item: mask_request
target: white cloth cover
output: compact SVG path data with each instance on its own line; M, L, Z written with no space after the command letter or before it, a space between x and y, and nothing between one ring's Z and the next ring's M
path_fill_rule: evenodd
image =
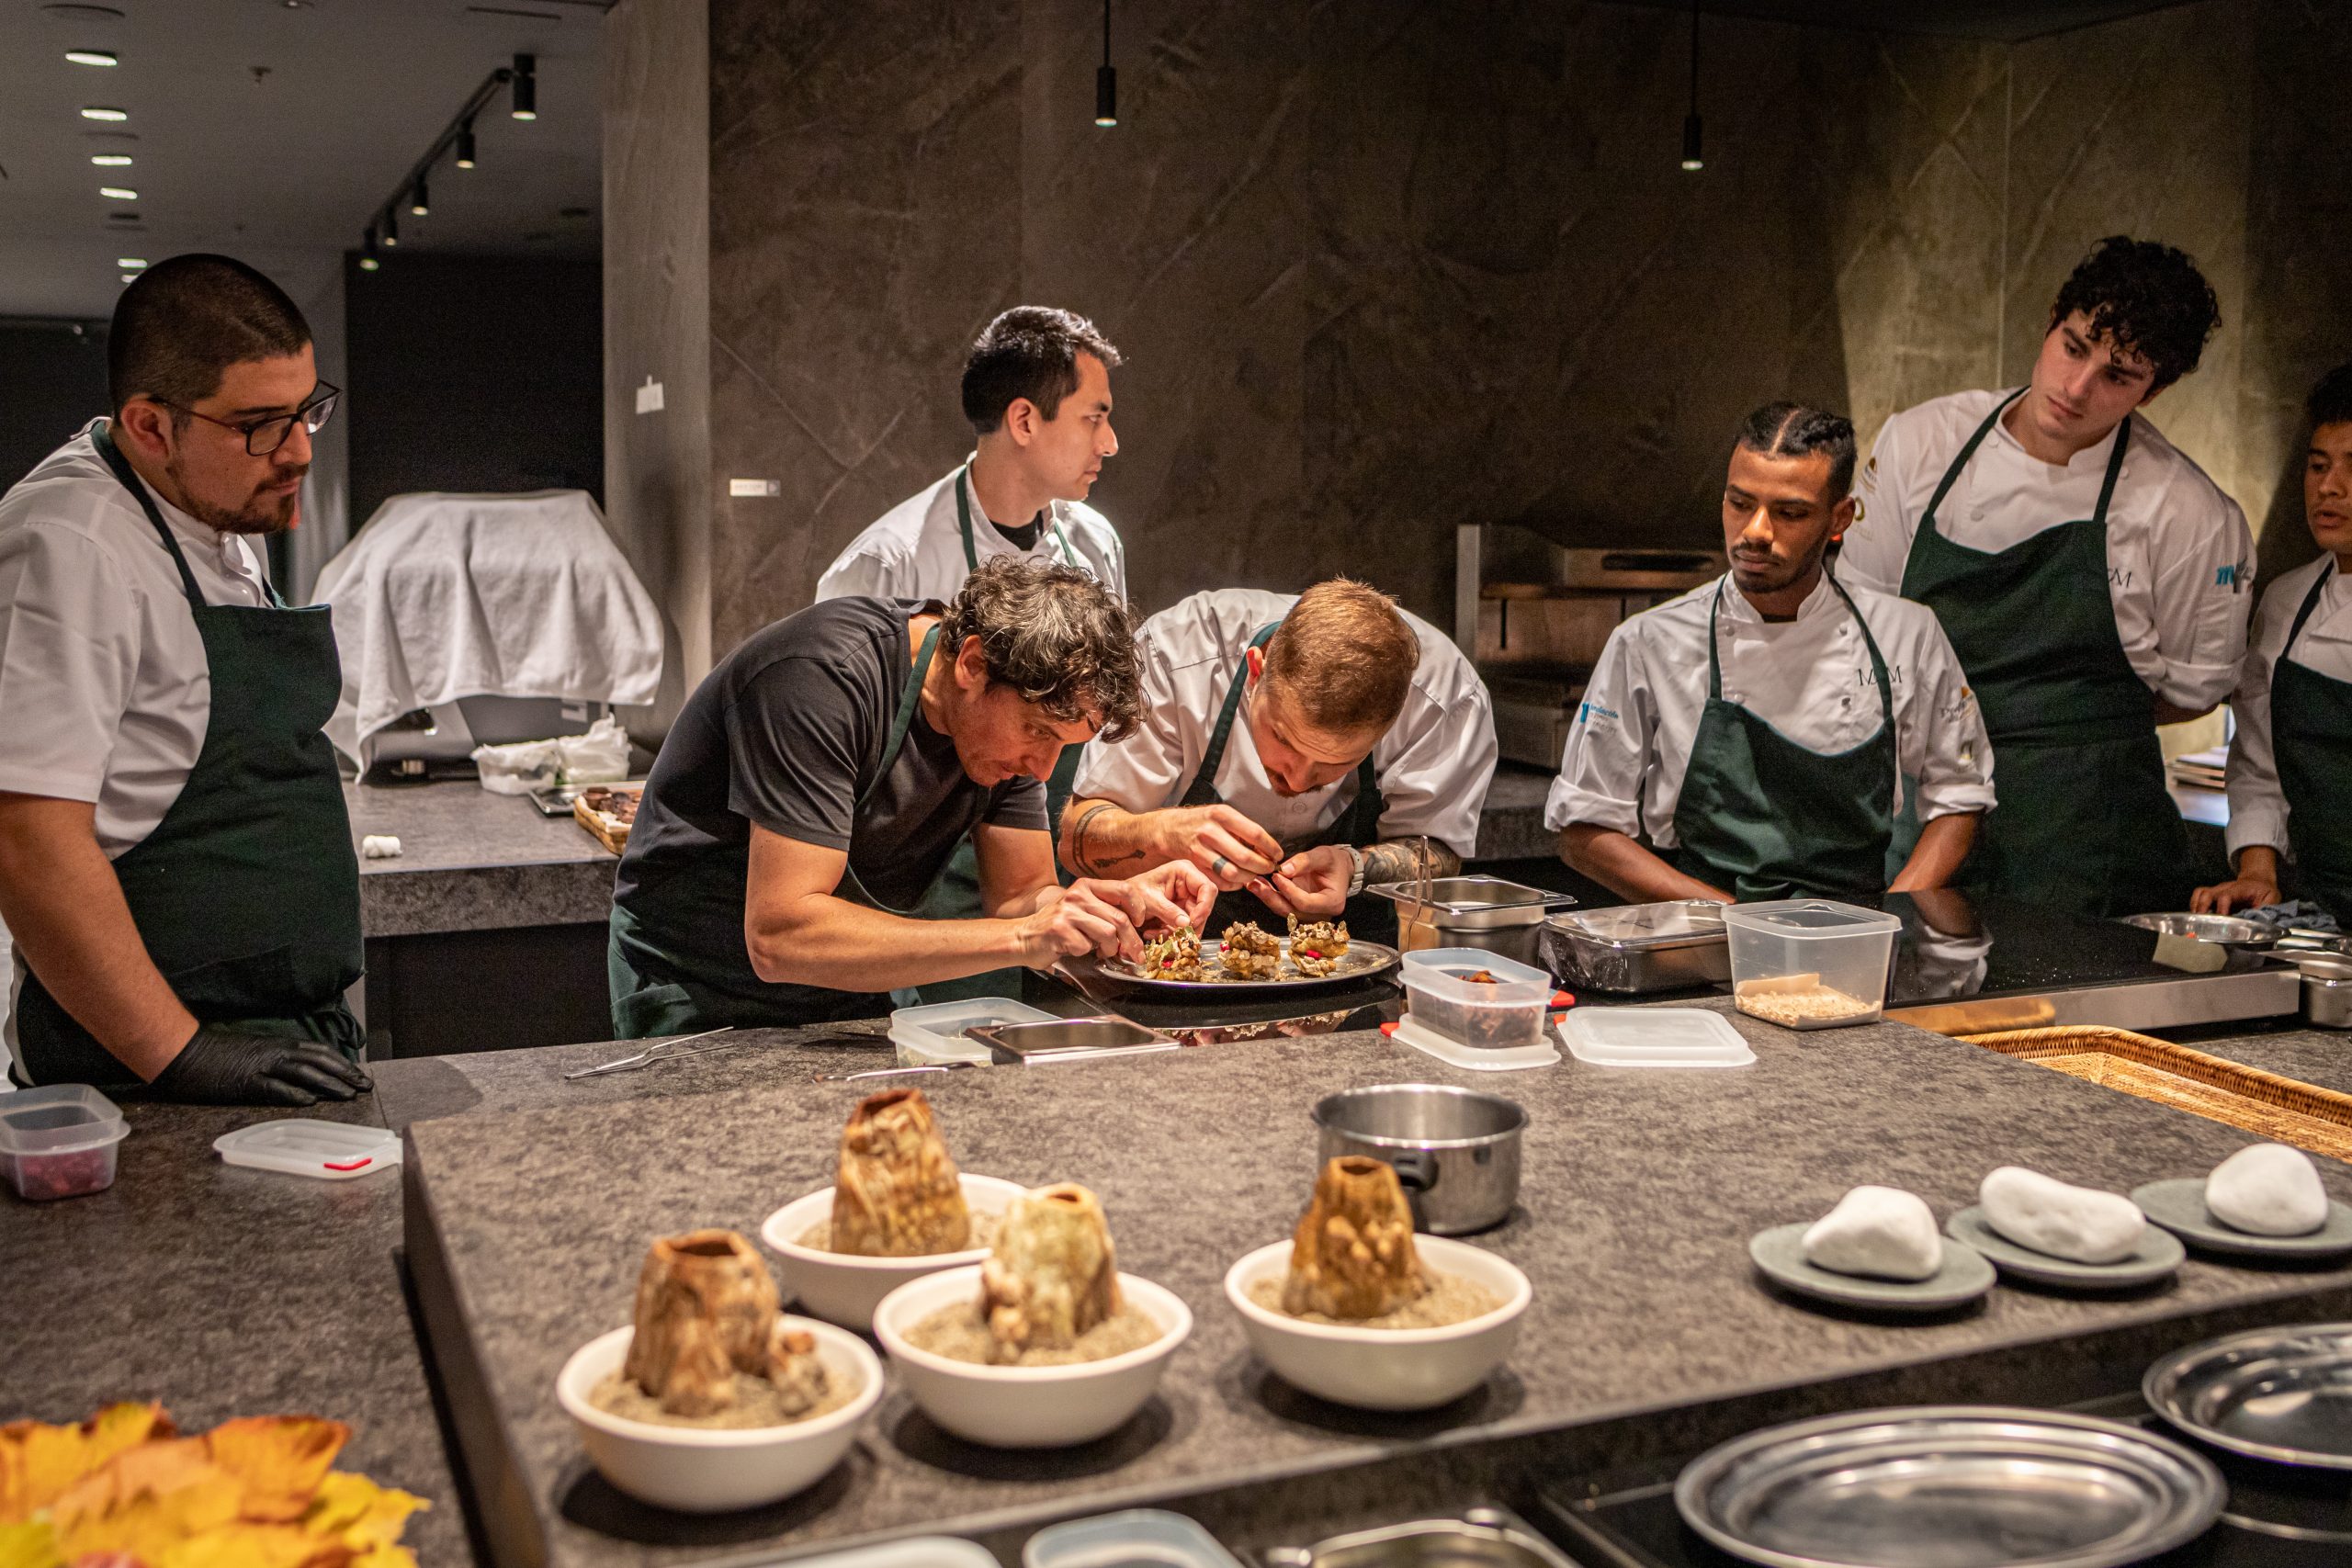
M1926 1201L1907 1190L1865 1184L1849 1190L1831 1211L1806 1231L1800 1247L1804 1258L1815 1267L1844 1274L1909 1281L1924 1280L1938 1273L1942 1258L1942 1241Z
M343 695L326 733L355 761L366 739L407 712L477 694L638 705L655 698L662 665L663 635L657 607L609 536L592 497L576 490L510 495L408 494L387 500L319 578L318 601L332 605L343 671Z
M2322 1228L2328 1216L2330 1203L2314 1165L2301 1150L2271 1142L2244 1148L2222 1162L2208 1177L2205 1203L2214 1216L2232 1228L2261 1235L2288 1236L2309 1235Z
M2146 1226L2145 1216L2130 1199L2114 1193L2070 1185L2021 1168L2000 1167L1986 1176L1979 1190L1986 1224L2010 1242L2055 1257L2095 1266L2119 1262L2130 1257L2139 1246Z

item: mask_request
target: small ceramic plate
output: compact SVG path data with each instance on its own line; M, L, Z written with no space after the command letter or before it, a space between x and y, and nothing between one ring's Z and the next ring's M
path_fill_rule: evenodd
M2232 1256L2303 1260L2334 1257L2352 1251L2352 1207L2331 1200L2328 1218L2317 1232L2293 1236L2263 1235L2233 1228L2215 1217L2205 1205L2205 1179L2190 1178L2153 1182L2134 1190L2130 1195L2149 1219L2200 1249Z
M1971 1206L1952 1215L1945 1224L1946 1235L1978 1250L2003 1272L2040 1284L2085 1289L2125 1289L2150 1283L2172 1275L2185 1259L2185 1248L2177 1235L2153 1224L2146 1228L2133 1255L2112 1264L2089 1264L2058 1257L2013 1242L1990 1226L1980 1206Z
M1767 1229L1751 1239L1748 1250L1757 1267L1774 1281L1794 1292L1841 1304L1891 1312L1930 1313L1965 1304L1988 1293L1997 1277L1992 1264L1971 1246L1949 1239L1944 1242L1941 1268L1927 1280L1909 1282L1844 1274L1818 1268L1803 1258L1802 1238L1814 1222L1806 1221Z

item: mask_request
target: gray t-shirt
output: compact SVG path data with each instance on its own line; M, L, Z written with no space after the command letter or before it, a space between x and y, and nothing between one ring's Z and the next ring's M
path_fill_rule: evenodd
M837 892L898 910L912 908L975 825L983 822L1042 831L1047 829L1043 783L1024 776L985 787L963 773L952 739L932 728L917 707L891 770L875 783L910 669L908 622L926 607L921 601L852 597L823 602L766 626L721 661L687 701L654 763L618 873L615 898L634 924L630 956L643 972L766 1000L809 989L761 983L752 972L741 932L751 827L848 853L849 869Z

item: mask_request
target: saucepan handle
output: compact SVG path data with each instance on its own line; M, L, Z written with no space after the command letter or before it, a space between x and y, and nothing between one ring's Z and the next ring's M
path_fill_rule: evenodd
M1438 1180L1438 1163L1433 1154L1426 1150L1410 1150L1391 1154L1385 1156L1396 1171L1400 1186L1409 1192L1426 1192L1433 1190Z

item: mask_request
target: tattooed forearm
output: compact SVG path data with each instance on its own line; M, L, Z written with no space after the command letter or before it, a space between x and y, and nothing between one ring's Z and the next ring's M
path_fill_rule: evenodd
M1418 856L1420 840L1386 840L1364 848L1366 886L1414 880L1419 875ZM1462 864L1460 857L1444 845L1430 840L1429 863L1432 876L1452 876L1459 874Z
M1066 827L1060 847L1063 863L1075 874L1088 876L1122 877L1136 874L1155 863L1148 844L1140 840L1141 819L1108 801L1078 799L1065 810Z
M1090 826L1103 814L1114 808L1111 803L1104 800L1086 804L1083 810L1078 812L1065 834L1067 857L1074 870L1083 874L1092 870L1092 863L1088 858L1086 845Z

